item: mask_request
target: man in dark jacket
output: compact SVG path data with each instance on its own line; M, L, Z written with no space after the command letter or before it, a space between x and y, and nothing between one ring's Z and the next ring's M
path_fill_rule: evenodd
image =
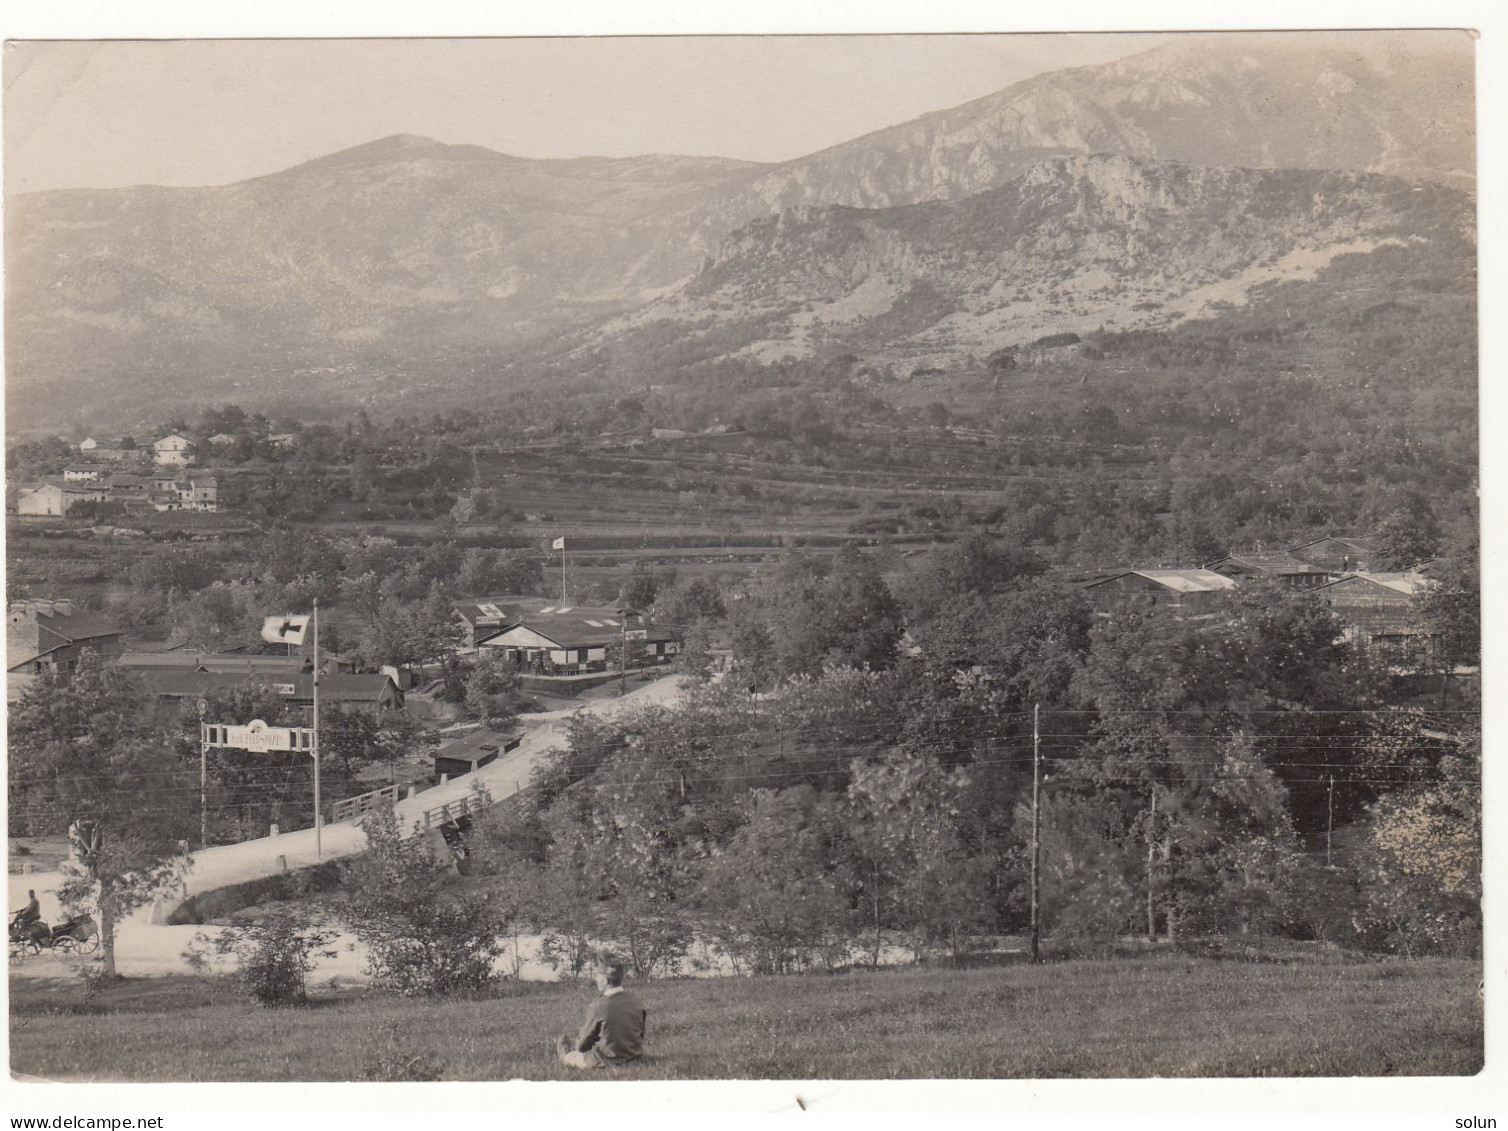
M594 977L603 995L593 1001L581 1030L574 1040L567 1035L560 1038L557 1044L558 1059L569 1067L586 1069L627 1064L642 1056L647 1014L640 1000L622 986L625 970L622 961L610 955L599 955L594 966Z

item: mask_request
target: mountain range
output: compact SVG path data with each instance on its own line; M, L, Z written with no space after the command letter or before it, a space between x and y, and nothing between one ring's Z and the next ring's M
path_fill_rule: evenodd
M1166 325L1216 312L1265 283L1310 276L1336 256L1421 240L1472 237L1472 72L1469 52L1421 51L1409 37L1277 34L1188 37L1112 63L1046 73L970 102L779 165L672 155L543 161L399 134L244 182L219 187L70 190L18 195L7 206L7 404L13 427L67 422L82 412L156 412L164 402L384 404L420 391L459 400L492 390L512 357L563 358L637 350L670 334L711 336L708 354L770 360L842 347L917 364L982 353L1083 326Z

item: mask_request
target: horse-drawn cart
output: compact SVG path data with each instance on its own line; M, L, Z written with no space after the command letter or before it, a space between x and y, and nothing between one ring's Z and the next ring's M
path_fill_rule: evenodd
M68 954L92 954L100 945L98 926L91 915L81 915L50 927L40 921L22 924L12 923L9 932L9 961L14 964L47 950Z

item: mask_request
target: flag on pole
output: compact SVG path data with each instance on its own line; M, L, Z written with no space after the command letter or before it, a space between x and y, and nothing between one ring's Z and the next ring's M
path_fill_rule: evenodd
M302 644L310 619L308 615L265 617L260 637L266 642L298 645Z
M564 550L566 547L566 541L564 536L554 539L551 548L555 550Z

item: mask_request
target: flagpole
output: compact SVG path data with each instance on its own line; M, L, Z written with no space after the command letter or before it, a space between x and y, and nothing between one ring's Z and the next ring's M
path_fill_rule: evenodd
M567 605L566 574L566 548L565 541L562 537L561 542L561 551L562 557L561 562L562 606Z
M320 785L319 712L319 690L320 674L318 604L317 597L314 601L312 621L314 630L312 685L313 689L311 750L313 758L314 826L317 858L322 858L322 821Z

